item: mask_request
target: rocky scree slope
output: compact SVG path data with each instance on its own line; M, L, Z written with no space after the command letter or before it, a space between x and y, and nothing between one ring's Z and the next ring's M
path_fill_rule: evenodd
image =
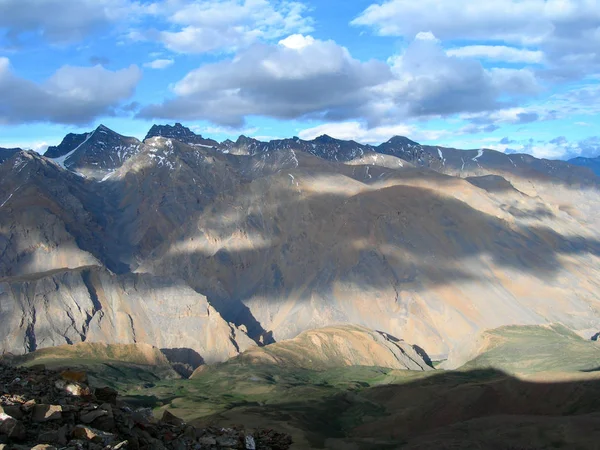
M106 450L145 449L152 450L175 449L242 449L251 450L264 449L285 450L291 446L291 438L287 435L264 429L248 430L229 428L196 428L166 411L160 421L154 418L150 409L131 407L119 400L117 391L107 387L89 387L85 372L69 371L51 371L44 368L21 368L0 364L0 450L34 449L39 450L75 449Z

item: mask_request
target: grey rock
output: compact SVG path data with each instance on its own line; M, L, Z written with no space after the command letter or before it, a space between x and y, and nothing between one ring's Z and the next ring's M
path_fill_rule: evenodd
M62 406L58 405L37 404L33 407L32 414L32 421L40 423L50 421L61 420L62 416Z

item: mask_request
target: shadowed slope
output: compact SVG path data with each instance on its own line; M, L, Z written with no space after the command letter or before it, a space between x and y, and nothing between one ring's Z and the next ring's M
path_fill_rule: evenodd
M600 329L597 279L600 268L598 232L593 225L598 219L600 196L596 189L573 189L536 180L511 180L514 189L494 189L478 180L476 184L420 167L413 167L392 156L362 155L370 165L341 164L290 149L239 157L158 137L150 139L104 182L90 182L67 172L38 156L25 186L37 186L33 192L19 188L24 173L12 172L0 181L13 196L5 203L0 243L6 255L11 255L11 276L44 272L72 265L104 265L114 272L147 272L174 281L180 279L205 296L226 321L245 326L253 340L266 342L294 337L304 330L342 323L354 323L396 335L425 349L435 359L444 359L452 352L455 365L466 362L460 351L480 331L509 324L537 324L560 322L582 334ZM13 229L12 223L25 223L32 204L57 219L67 237L54 239L50 219ZM24 264L34 248L43 257L69 249L64 243L70 239L77 257L51 257L43 263ZM52 176L55 181L50 187L43 183ZM491 185L507 185L496 177Z

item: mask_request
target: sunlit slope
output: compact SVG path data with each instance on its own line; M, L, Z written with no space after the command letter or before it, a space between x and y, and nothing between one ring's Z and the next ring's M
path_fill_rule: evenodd
M539 324L560 322L584 336L593 335L600 326L597 280L600 275L600 246L595 228L588 226L596 214L591 206L598 203L598 191L573 191L573 200L586 199L582 205L527 195L506 181L494 184L465 180L414 167L357 166L334 163L296 152L287 166L274 173L261 165L243 184L219 195L219 199L195 214L152 251L137 270L171 276L181 276L198 291L205 293L225 319L246 326L251 337L265 341L292 338L305 330L340 323L354 323L378 329L423 347L435 360L450 357L455 368L466 361L461 349L479 332L510 324ZM552 198L563 198L568 187L560 187ZM211 163L216 171L224 163L215 158ZM534 180L539 191L550 187Z
M484 368L495 368L519 375L547 374L549 376L561 374L568 376L568 374L576 375L600 371L600 344L594 341L583 339L561 325L549 325L545 326L509 326L485 332L477 342L476 347L477 356L463 367L464 370Z
M428 356L420 349L389 335L359 326L351 325L333 326L304 332L295 338L268 345L264 347L254 347L249 349L236 358L238 362L251 365L276 365L285 368L301 368L319 370L329 369L337 367L360 366L382 367L403 370L426 371L432 369ZM200 367L199 372L204 370Z

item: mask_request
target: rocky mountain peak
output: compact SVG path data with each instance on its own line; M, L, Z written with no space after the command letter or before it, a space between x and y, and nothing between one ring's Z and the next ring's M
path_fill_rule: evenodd
M1 164L5 161L10 158L17 153L23 150L19 148L1 148L0 146L0 164Z
M219 143L211 139L207 139L202 136L195 133L189 128L184 126L180 123L175 123L175 126L167 125L153 125L147 134L144 140L145 140L155 137L163 137L177 140L186 144L195 146L216 147Z
M110 133L118 135L120 135L114 131L106 126L102 124L101 124L96 128L95 132L101 132Z
M326 134L319 136L313 140L316 142L323 143L331 143L337 141L337 139L333 138L330 136Z
M235 144L238 145L247 145L257 143L259 143L259 141L253 138L245 136L246 135L240 135L238 139L236 140Z
M49 146L47 150L43 155L49 158L58 158L63 156L74 150L78 146L82 144L85 140L88 137L89 133L76 134L74 133L70 133L66 135L58 146Z
M148 139L153 137L182 138L189 138L202 137L201 135L197 135L188 128L184 126L180 123L175 123L175 126L167 125L153 125L144 139Z
M67 169L92 178L103 178L108 173L121 166L123 162L134 154L138 152L141 143L137 138L124 136L101 124L93 132L81 134L68 134L63 140L59 146L49 148L44 156L52 159L61 166Z
M386 142L386 144L389 144L399 146L419 146L420 144L404 136L395 136Z

